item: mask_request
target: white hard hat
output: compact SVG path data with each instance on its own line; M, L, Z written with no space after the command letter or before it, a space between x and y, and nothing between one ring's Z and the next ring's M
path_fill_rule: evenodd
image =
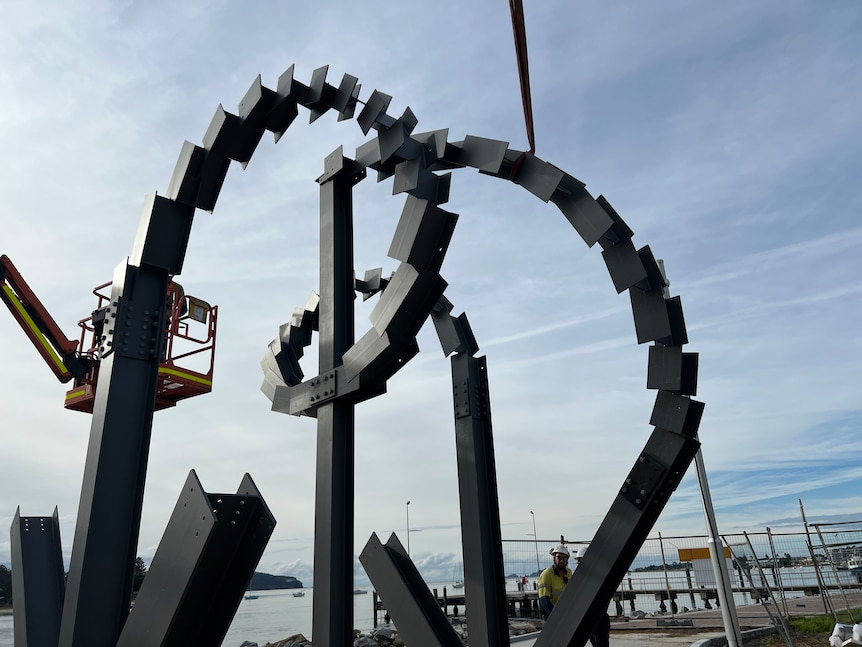
M549 554L553 555L559 553L569 557L570 553L567 547L562 544L560 544L550 550Z
M587 548L585 547L580 547L574 556L574 559L577 560L582 558L586 552Z

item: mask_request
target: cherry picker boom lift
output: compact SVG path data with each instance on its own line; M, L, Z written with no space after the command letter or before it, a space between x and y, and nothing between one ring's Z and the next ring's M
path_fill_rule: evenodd
M77 341L68 339L6 255L0 258L0 297L60 382L72 382L72 388L66 393L64 406L68 409L92 413L101 357L106 351L107 332L105 327L111 317L110 296L110 281L93 289L98 304L91 315L79 321L80 335ZM154 410L175 406L179 400L210 392L212 387L218 307L185 293L179 284L171 281L166 297L167 314Z

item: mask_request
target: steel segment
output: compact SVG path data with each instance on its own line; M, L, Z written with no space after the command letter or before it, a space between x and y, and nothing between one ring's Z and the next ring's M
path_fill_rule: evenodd
M459 352L465 353L472 356L480 350L474 334L468 320L466 313L462 313L455 319L456 327L461 342L462 348Z
M332 99L331 106L335 111L339 113L339 122L345 119L344 115L354 95L358 82L358 78L348 74L344 74L341 82Z
M361 129L364 135L367 135L379 118L384 114L392 99L392 97L384 93L374 90L357 118L357 122Z
M260 387L261 391L272 403L275 397L277 387L284 387L285 385L279 373L278 373L267 366L262 366L262 370L264 377Z
M357 148L354 156L357 164L376 170L380 168L381 159L380 152L379 139L376 137L367 141L362 144Z
M411 139L402 121L398 119L390 126L386 128L381 128L378 134L379 147L382 167L391 168L401 160L420 157L421 145Z
M392 534L386 545L381 543L376 533L372 534L360 555L360 561L392 618L399 628L399 633L406 644L446 647L460 647L463 643L441 610L433 596L396 536Z
M308 91L304 99L303 104L307 109L322 101L324 92L329 65L324 65L314 70L308 87Z
M324 86L322 95L323 99L311 107L307 106L310 112L309 119L309 123L312 123L324 115L330 108L330 97L337 91L333 87L326 83Z
M158 195L154 192L146 196L129 260L130 264L139 267L150 267L163 269L173 275L181 273L194 215L194 207Z
M115 644L130 607L132 568L135 560L159 367L158 356L134 358L123 352L112 352L102 358L94 404L90 434L63 611L60 639L60 647L99 644ZM164 327L168 272L160 268L133 266L122 262L114 272L110 303L120 303L120 308L147 313Z
M343 356L345 379L352 383L355 378L369 371L373 373L373 366L387 362L386 353L393 351L393 345L390 340L389 335L385 330L381 333L373 328L366 332L360 340L347 350Z
M599 206L611 217L613 224L602 236L599 242L603 248L607 245L612 245L624 238L632 238L634 233L602 194L595 199Z
M418 119L408 105L405 109L398 121L400 121L408 134L411 134L418 124Z
M395 164L390 164L388 165L379 165L379 168L377 170L377 183L381 182L393 176L395 172Z
M656 290L646 291L633 287L628 290L630 297L631 304L637 339L639 344L668 338L672 335L666 302L661 292Z
M448 129L439 129L432 131L413 134L412 138L422 144L426 150L426 154L425 158L430 167L432 163L436 162L445 156L448 133Z
M660 390L657 395L650 421L651 425L692 437L696 437L705 404L681 395L675 394L669 391Z
M288 413L292 415L311 415L320 405L334 400L358 389L359 385L346 382L342 385L343 367L339 367L289 388L290 400ZM283 390L277 387L276 391Z
M322 645L345 646L353 643L353 572L349 565L353 563L354 499L354 404L343 400L336 400L317 407L317 444L315 512L314 582L315 594L313 604L312 633L315 641Z
M222 568L218 591L212 594L213 601L207 610L203 623L198 623L199 639L198 644L211 645L221 644L274 529L276 521L250 475L245 473L235 495L208 494L211 506L217 504L224 529L219 538L221 545L218 551L208 545L208 554L205 569L216 572ZM194 619L182 619L192 632L196 629ZM207 585L202 582L201 589Z
M208 542L218 521L217 515L212 512L209 500L194 470L190 470L137 598L116 645L131 645L136 637L144 643L159 645L167 636L171 625L182 604L188 586L199 568Z
M699 357L698 353L683 353L683 358L682 377L679 392L683 395L688 395L693 396L697 394L698 364L699 362Z
M363 279L356 279L356 290L362 293L364 301L384 289L388 284L388 279L383 279L382 275L383 267L366 270Z
M644 290L663 290L669 285L662 271L649 246L650 245L646 245L641 248L638 251L646 276L646 280L637 286Z
M696 454L699 444L696 439L656 428L650 436L633 472L642 464L641 457L661 465L662 477L655 482L651 497L642 507L638 507L623 494L617 495L607 515L590 543L590 547L572 577L535 643L537 647L581 647L586 644L598 619L606 612L608 603L659 515L668 496L677 487L682 476Z
M641 257L635 249L632 240L628 238L624 238L617 243L602 250L602 256L614 286L618 294L633 286L640 284L647 280L648 276Z
M408 263L401 263L387 288L381 295L369 317L373 326L379 334L387 331L393 340L414 338L429 315L433 306L444 292L448 284L441 276L433 272L419 272Z
M497 486L486 359L459 353L450 358L454 399L456 404L455 429L462 541L464 561L466 606L469 610L468 625L470 644L480 647L493 647L509 645L509 636ZM457 390L469 403L459 416Z
M420 181L420 174L424 170L421 160L417 158L403 161L396 164L394 168L394 178L392 192L393 195L410 191L412 193L419 187ZM430 191L436 197L436 185ZM427 187L429 182L426 177L423 184ZM432 173L426 171L428 176L435 177ZM423 195L417 197L427 197ZM425 193L430 192L426 189Z
M395 165L392 195L396 195L405 192L414 197L427 200L437 205L448 202L451 182L451 174L446 174L439 176L425 168L423 160L413 159L401 162Z
M193 469L186 481L143 585L117 644L121 647L176 644L220 645L274 526L275 522L256 488L246 474L237 494L209 494L204 491Z
M296 385L302 382L304 375L299 363L299 359L302 355L302 347L298 345L283 347L276 357L276 362L285 384L292 386ZM299 349L298 354L296 349Z
M207 152L201 164L199 171L199 184L198 191L195 201L195 206L203 210L211 212L214 208L220 191L227 173L231 159L230 155L234 149L239 123L239 118L228 113L219 105L204 136L202 143Z
M504 161L508 146L508 142L467 135L464 140L453 144L459 151L456 162L491 174L498 173Z
M238 115L240 120L239 135L235 156L236 161L240 162L244 170L253 155L265 131L273 105L276 99L276 93L263 85L259 74L239 104L238 109Z
M13 611L15 647L56 647L58 642L65 589L65 575L60 538L58 510L56 506L52 517L20 517L20 507L15 511L10 532L11 573L15 602Z
M196 206L200 182L200 175L202 166L207 153L205 149L185 140L182 147L167 189L166 198L188 205Z
M683 355L681 346L663 346L657 344L649 347L646 389L659 389L672 392L678 392L682 391L683 369Z
M431 317L437 333L444 356L446 357L455 352L463 352L465 349L457 324L457 320L450 314L453 307L453 305L445 296L441 296L431 313Z
M540 159L529 152L525 152L520 168L512 181L526 189L544 202L548 202L564 178L565 173L551 164Z
M457 223L458 215L441 209L425 199L408 196L400 217L387 255L392 258L409 264L419 272L439 272Z
M338 113L338 122L342 121L352 119L355 113L356 106L359 100L359 96L362 84L356 83L350 94L350 97L345 108Z
M315 641L323 645L348 645L352 641L353 621L352 569L348 566L353 562L354 496L354 405L344 400L332 400L317 406L317 445L315 511L314 589L312 631ZM340 147L326 158L326 171L320 179L320 232L319 373L324 375L342 364L342 356L354 344L354 282L352 189L357 180L355 162L344 158Z
M688 343L688 339L681 302L681 298L676 296L666 299L666 304L668 312L668 317L671 330L671 336L667 339L659 339L658 342L667 345L684 345Z
M276 144L298 115L298 109L297 105L300 99L304 97L307 88L293 79L294 67L292 64L279 78L277 84L276 97L265 128L273 133Z
M610 215L596 202L585 188L575 188L571 192L558 190L549 199L556 205L589 247L595 245L612 227L614 222Z

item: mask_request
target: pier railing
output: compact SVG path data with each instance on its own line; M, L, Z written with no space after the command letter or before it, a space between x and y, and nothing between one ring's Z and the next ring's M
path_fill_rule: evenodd
M850 609L857 608L862 587L862 526L861 522L834 524L811 524L810 532L775 532L768 528L763 532L722 535L735 604L739 607L759 603L768 604L786 618L794 598L821 595L826 610L839 622L858 622L861 618L849 616ZM611 617L684 614L691 610L716 608L718 604L716 583L709 558L707 536L659 536L646 540L609 603L608 612ZM502 540L508 609L511 617L540 618L536 589L538 574L551 563L548 549L560 543L560 539L534 540ZM465 609L464 589L446 586L433 589L446 615L457 615ZM562 539L573 555L580 549L588 549L589 541ZM375 624L385 616L385 608L374 594Z
M722 535L736 606L768 601L787 613L788 600L802 596L819 595L823 597L825 608L837 616L851 608L846 592L862 588L862 521L836 524L812 524L810 532L775 532L768 528L763 532ZM659 536L646 540L611 601L608 611L611 616L675 613L717 607L716 582L709 559L707 536ZM537 574L550 564L549 549L559 543L559 539L539 540L503 540L504 565L507 576L506 588L510 598L523 601L509 606L518 614L533 615L538 612L534 601ZM588 549L589 541L564 541L573 554L579 549Z

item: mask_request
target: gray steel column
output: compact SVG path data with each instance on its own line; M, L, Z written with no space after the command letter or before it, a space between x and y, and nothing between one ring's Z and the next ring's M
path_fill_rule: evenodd
M57 647L65 588L65 576L60 539L58 510L56 506L52 517L20 517L20 509L16 511L11 528L12 583L14 594L14 647Z
M111 296L115 330L112 352L101 360L100 370L65 598L59 644L63 647L79 646L96 647L115 645L130 608L133 567L136 554L159 363L157 354L164 324L168 271L151 268L145 269L122 263L115 273Z
M102 346L102 355L61 623L59 646L114 647L130 609L134 563L136 555L161 350L164 343L166 297L169 275L180 273L195 207L176 203L151 193L146 200L130 258L115 269Z
M495 461L494 457L489 394L485 358L475 358L466 353L457 353L451 359L462 536L462 544L464 553L466 606L469 610L468 625L470 644L479 647L493 647L509 645L509 638Z
M312 637L315 645L348 647L353 641L354 432L354 405L340 398L320 405L317 411L318 427L316 475L314 589ZM354 290L352 200L352 188L358 180L353 161L344 158L341 147L326 158L325 173L317 180L320 184L320 283L319 328L319 379L335 380L335 368L342 364L342 356L354 343Z

